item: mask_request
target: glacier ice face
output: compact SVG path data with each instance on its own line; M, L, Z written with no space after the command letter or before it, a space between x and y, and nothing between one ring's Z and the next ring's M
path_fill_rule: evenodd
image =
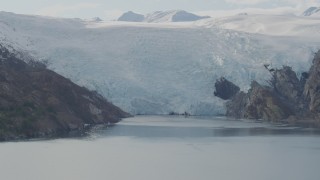
M114 104L134 114L167 114L172 111L179 113L188 112L195 115L213 115L225 113L224 101L213 96L215 80L223 76L240 86L243 90L247 90L253 78L264 84L270 76L269 72L264 69L263 64L268 63L276 67L284 65L289 65L299 72L305 71L309 68L313 53L320 45L319 37L311 39L254 34L224 29L216 25L209 26L202 26L191 24L140 24L109 22L100 22L99 26L92 22L83 21L78 19L61 19L45 17L19 15L1 12L0 17L0 42L30 53L34 57L47 61L49 68L69 78L78 84L99 92Z

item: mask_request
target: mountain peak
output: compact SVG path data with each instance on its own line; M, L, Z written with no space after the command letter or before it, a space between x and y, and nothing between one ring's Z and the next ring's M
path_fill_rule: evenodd
M91 21L98 22L104 21L99 17L95 17L91 19L93 20Z
M167 11L156 11L152 13L146 15L146 16L129 11L125 13L120 17L119 16L118 21L141 22L157 23L166 22L182 22L195 21L206 18L211 18L208 16L199 16L189 12L182 10L169 10Z
M131 11L128 11L118 18L118 21L122 21L135 22L142 22L144 19L144 15L138 14Z
M186 12L188 11L181 10L179 11L177 11L172 17L172 22L176 22L191 21L196 21L201 19L210 18L209 16L199 16L192 13Z

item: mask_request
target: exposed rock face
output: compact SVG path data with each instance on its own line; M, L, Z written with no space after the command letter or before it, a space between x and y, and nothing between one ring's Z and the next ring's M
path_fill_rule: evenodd
M280 96L285 98L288 101L295 103L299 102L300 99L302 94L303 89L303 85L301 85L299 80L296 75L296 74L292 69L291 67L285 66L281 69L277 69L274 73L271 82L275 92L279 94Z
M215 89L214 95L223 99L226 100L230 99L240 91L240 88L233 83L229 81L223 77L220 78L220 79L216 81L215 86L216 91Z
M315 55L312 66L309 72L302 73L300 81L297 77L295 72L289 67L285 66L281 69L278 69L272 72L273 76L270 81L271 87L265 87L260 85L255 81L251 84L251 88L247 93L241 92L232 98L232 100L227 103L227 115L237 118L262 119L272 121L285 121L311 127L320 127L320 50Z
M308 77L308 73L302 73L300 80L298 79L296 74L292 69L291 67L285 66L281 69L277 69L273 72L273 76L270 82L273 88L274 94L275 92L278 96L278 97L282 102L296 111L301 112L305 112L306 108L305 100L303 96L303 91L306 81Z
M241 92L236 95L231 102L227 103L227 115L238 118L255 119L262 119L270 121L276 121L288 118L289 116L293 114L291 110L283 103L280 100L274 92L270 89L266 87L261 86L260 84L255 81L253 81L251 85L251 89L246 93Z
M82 130L86 124L117 123L121 118L128 117L129 115L105 100L103 97L96 93L88 90L73 83L69 80L47 69L42 65L38 63L27 63L16 57L5 48L0 45L0 140L35 137L64 133L74 130Z
M313 64L309 72L309 76L306 82L303 93L306 100L308 104L308 107L310 111L316 113L320 113L320 51L318 51L315 55L315 57L313 61Z
M233 118L241 119L245 117L246 112L245 108L248 104L248 94L241 91L235 95L230 102L229 100L226 105L227 109L226 115L230 117L235 117Z

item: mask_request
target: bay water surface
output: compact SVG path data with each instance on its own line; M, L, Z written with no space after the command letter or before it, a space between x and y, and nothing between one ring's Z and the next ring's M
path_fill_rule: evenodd
M94 128L85 137L27 141L19 142L8 142L0 143L0 179L7 180L197 180L273 180L320 180L320 131L315 129L293 127L248 121L231 120L224 117L191 117L161 116L138 116L126 119L114 126L102 128Z

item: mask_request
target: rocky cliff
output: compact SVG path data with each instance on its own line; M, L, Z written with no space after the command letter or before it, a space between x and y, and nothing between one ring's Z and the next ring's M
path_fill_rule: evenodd
M289 67L285 65L282 69L278 69L271 71L272 77L269 82L270 86L263 86L253 80L251 88L247 93L243 92L238 92L231 100L227 102L227 116L238 118L261 119L276 122L283 122L283 121L297 124L301 124L314 127L320 127L320 50L315 55L312 66L309 72L302 73L300 80L294 71ZM225 86L231 84L226 82L219 86ZM218 79L217 83L221 83L222 81Z
M315 55L315 57L313 61L313 64L308 74L310 75L306 81L303 92L304 97L307 103L308 107L310 111L316 113L320 113L320 51L318 51Z
M254 80L251 85L251 89L246 93L241 92L236 95L227 105L227 115L238 118L257 119L264 119L270 121L275 121L287 118L292 114L292 110L282 102L274 92L269 88L261 85Z
M67 133L73 130L82 130L88 125L108 123L116 123L122 118L128 117L130 115L110 103L97 93L78 86L67 79L46 68L43 64L30 61L28 63L17 57L17 55L0 45L0 140L6 140L10 139L38 137Z

